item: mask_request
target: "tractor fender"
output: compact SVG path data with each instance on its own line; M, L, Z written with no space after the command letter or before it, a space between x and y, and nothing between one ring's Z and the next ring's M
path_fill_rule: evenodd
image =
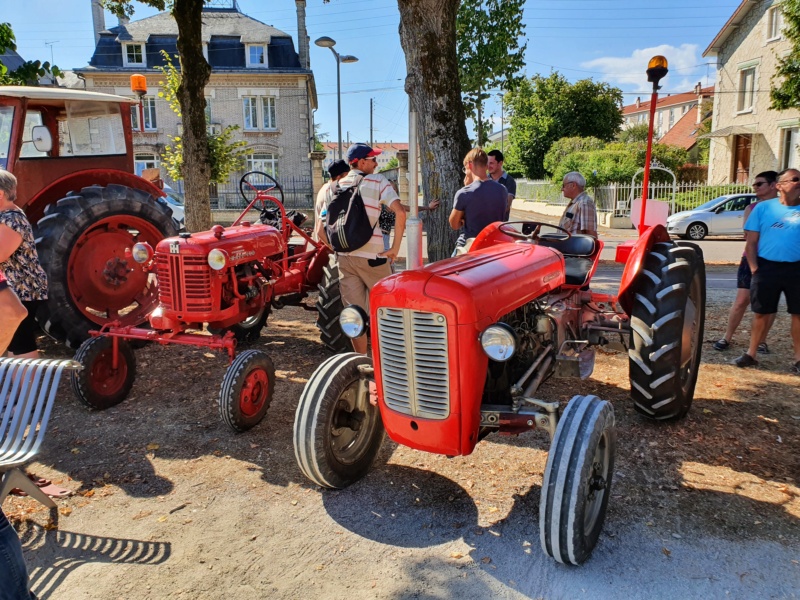
M623 309L629 316L632 312L636 281L641 272L646 257L654 244L661 242L667 242L671 239L664 225L655 225L642 233L638 239L634 240L622 274L618 295L618 300Z
M105 187L111 184L119 184L130 188L142 190L155 197L165 196L164 192L152 183L134 174L120 170L106 169L89 169L71 173L54 181L34 195L26 208L26 213L31 223L36 223L44 214L46 206L53 203L66 196L72 191L78 191L85 187L96 185Z

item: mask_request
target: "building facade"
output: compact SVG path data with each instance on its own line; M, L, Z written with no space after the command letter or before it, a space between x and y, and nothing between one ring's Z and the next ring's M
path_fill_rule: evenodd
M230 125L239 125L233 140L245 140L247 147L245 171L258 170L274 175L284 186L298 187L298 182L306 182L311 196L311 164L308 154L313 148L313 111L317 105L315 86L309 63L308 38L305 27L305 0L296 0L300 49L296 51L290 35L240 13L235 0L217 0L206 3L203 16L203 52L212 70L209 82L205 89L206 111L209 133L218 133ZM139 74L146 76L147 93L131 113L134 135L136 172L141 173L145 168L160 167L162 152L182 130L180 119L161 95L163 75L157 68L166 65L161 51L168 53L177 67L177 24L168 11L137 21L120 20L117 26L106 29L102 9L98 9L98 0L92 0L96 47L88 67L74 70L84 81L87 90L131 96L130 75ZM231 185L237 182L242 172L231 176Z
M714 91L713 86L702 88L699 82L692 91L683 93L660 96L657 102L654 127L654 138L659 139L665 135L694 107L698 107L700 115L704 113L706 109L710 109ZM622 108L623 120L622 128L627 129L635 125L649 124L650 101L643 101L638 96L635 102Z
M717 75L712 132L703 137L711 138L708 183L719 184L732 182L749 183L758 172L799 166L798 147L800 140L800 110L775 111L770 108L770 90L778 59L789 51L791 44L782 33L782 22L779 2L772 0L744 0L704 52L704 57L717 57Z

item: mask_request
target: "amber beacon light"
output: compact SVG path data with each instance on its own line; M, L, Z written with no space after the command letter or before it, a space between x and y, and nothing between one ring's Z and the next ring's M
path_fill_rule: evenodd
M144 118L143 103L142 101L147 92L146 77L140 74L134 74L130 76L130 86L131 90L139 99L139 126L138 130L142 132L144 131Z

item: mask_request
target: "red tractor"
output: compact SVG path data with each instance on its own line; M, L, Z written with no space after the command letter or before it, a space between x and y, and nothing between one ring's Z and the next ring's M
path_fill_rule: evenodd
M133 174L134 168L130 111L135 101L119 96L58 88L28 87L0 87L0 166L15 174L19 182L17 202L35 226L39 258L48 275L49 299L37 317L44 330L53 337L75 348L87 337L89 330L113 322L135 325L142 323L157 304L158 294L154 279L133 264L126 252L138 242L156 245L162 238L178 234L178 228L163 192L151 183Z
M129 248L126 257L143 275L156 274L158 282L158 305L149 315L149 329L114 322L106 324L81 346L74 358L86 367L72 377L72 389L84 403L95 409L104 409L123 401L132 388L136 372L136 362L131 342L151 342L197 346L226 351L231 362L224 377L219 396L219 409L223 421L236 431L245 431L260 422L269 407L275 384L274 366L267 353L250 349L236 356L236 341L253 341L258 338L273 307L302 304L309 291L317 289L328 267L331 252L327 246L313 239L300 227L306 215L284 210L282 188L268 175L252 171L242 178L239 189L249 204L231 227L214 225L210 231L193 234L188 232L162 240L153 246L143 240ZM253 207L261 204L261 223L253 224L243 219ZM208 334L202 330L207 323Z
M535 398L536 389L549 377L584 379L592 373L596 347L628 351L631 392L637 410L650 418L664 420L684 417L692 402L700 360L705 308L705 267L698 247L672 242L662 225L647 230L636 242L627 258L618 295L594 293L588 289L604 244L589 235L571 235L563 230L542 234L549 225L537 222L495 223L482 231L467 254L389 276L371 290L369 313L358 307L346 307L339 318L344 332L352 338L369 331L372 357L351 353L330 357L309 378L297 408L294 429L295 456L302 472L313 482L325 488L344 488L366 475L388 434L395 442L415 449L451 456L469 455L479 441L491 433L518 434L539 427L549 432L552 441L543 480L539 520L543 551L561 563L580 564L591 554L602 528L613 478L616 437L613 407L595 396L574 396L560 415L559 404Z

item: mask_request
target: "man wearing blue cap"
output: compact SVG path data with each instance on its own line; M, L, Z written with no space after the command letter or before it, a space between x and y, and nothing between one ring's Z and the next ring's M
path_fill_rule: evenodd
M369 291L378 281L392 273L391 266L398 254L405 228L406 214L392 185L384 175L375 172L377 165L375 157L382 152L362 143L350 145L347 151L347 161L351 170L344 178L330 186L328 203L337 187L346 188L358 185L373 232L372 236L366 244L358 249L347 253L337 252L337 257L340 273L340 289L344 306L357 305L368 311L369 303ZM393 242L389 249L385 251L381 230L377 227L382 205L395 214L395 232ZM355 352L366 354L367 348L367 336L352 339Z

